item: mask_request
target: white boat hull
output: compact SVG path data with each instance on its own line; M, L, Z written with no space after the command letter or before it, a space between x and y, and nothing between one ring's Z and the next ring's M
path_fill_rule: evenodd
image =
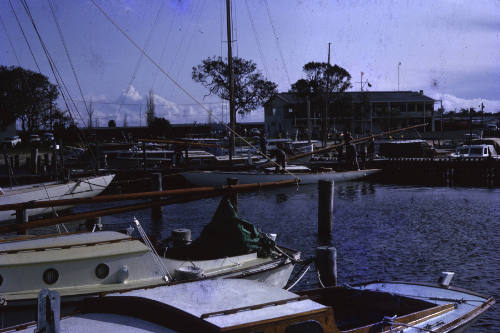
M30 201L41 201L93 197L98 195L105 190L114 178L114 174L101 176L84 178L66 183L59 183L55 182L43 183L32 185L19 186L7 189L4 189L4 194L0 196L0 205L20 203ZM52 213L53 209L60 210L69 208L71 206L62 206L53 208L39 208L26 210L29 216ZM15 210L8 211L0 211L0 221L6 221L15 219Z
M315 184L320 180L332 180L336 182L350 181L360 179L381 171L377 169L369 169L367 170L335 172L335 171L312 173L297 173L293 175L286 173L243 172L194 171L180 173L187 181L196 186L216 186L227 185L227 178L235 178L239 179L239 184L248 184L268 182L274 182L299 178L301 185L310 184Z

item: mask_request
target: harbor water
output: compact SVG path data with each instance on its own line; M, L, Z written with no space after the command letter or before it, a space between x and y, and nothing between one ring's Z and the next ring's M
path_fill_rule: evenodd
M500 299L500 189L455 187L421 187L361 182L335 184L334 213L334 223L331 244L337 248L337 267L339 284L348 284L378 279L420 282L436 282L442 271L452 271L456 274L451 284ZM317 232L318 198L317 185L286 187L258 192L239 194L239 215L256 225L262 231L278 234L277 242L284 246L301 250L303 258L313 257L315 249L320 243ZM102 218L103 225L132 225L132 217L136 216L148 233L159 239L167 238L172 230L178 228L190 228L194 239L210 220L221 198L211 198L194 202L163 207L163 221L152 221L150 209ZM497 304L480 318L468 332L500 332L500 312ZM294 289L318 288L316 273L313 266Z

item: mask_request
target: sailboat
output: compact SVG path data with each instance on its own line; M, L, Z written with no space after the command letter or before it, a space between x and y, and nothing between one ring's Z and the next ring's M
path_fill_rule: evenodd
M6 188L0 190L0 205L6 205L15 204L32 201L45 201L76 198L88 198L98 195L105 190L112 181L115 175L113 174L108 174L99 176L85 177L65 182L51 182L39 183L28 185L17 186ZM53 213L54 211L70 208L70 206L61 206L59 207L51 207L28 209L26 215L30 216ZM0 210L0 221L8 221L16 218L16 210Z

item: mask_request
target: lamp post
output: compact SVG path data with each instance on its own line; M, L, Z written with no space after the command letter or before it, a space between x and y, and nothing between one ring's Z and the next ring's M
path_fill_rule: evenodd
M397 66L398 80L398 87L397 91L401 90L399 89L400 87L400 76L399 72L400 73L399 69L402 63L400 61Z

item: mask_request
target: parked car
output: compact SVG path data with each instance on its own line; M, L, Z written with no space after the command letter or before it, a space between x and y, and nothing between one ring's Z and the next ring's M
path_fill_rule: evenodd
M49 143L54 141L55 139L54 140L54 135L52 133L46 132L47 133L42 133L41 135L41 139L43 142L47 142Z
M36 142L40 142L41 140L40 136L35 134L33 134L29 136L29 142L31 143Z
M0 142L2 145L5 144L12 146L10 147L14 147L18 144L21 143L21 140L19 136L13 136L9 137L4 137L4 139L0 141Z
M415 157L419 158L426 157L434 157L437 151L432 147L424 140L417 139L415 140L403 140L389 141L380 143L379 150L379 154L383 156L388 158L411 157Z

